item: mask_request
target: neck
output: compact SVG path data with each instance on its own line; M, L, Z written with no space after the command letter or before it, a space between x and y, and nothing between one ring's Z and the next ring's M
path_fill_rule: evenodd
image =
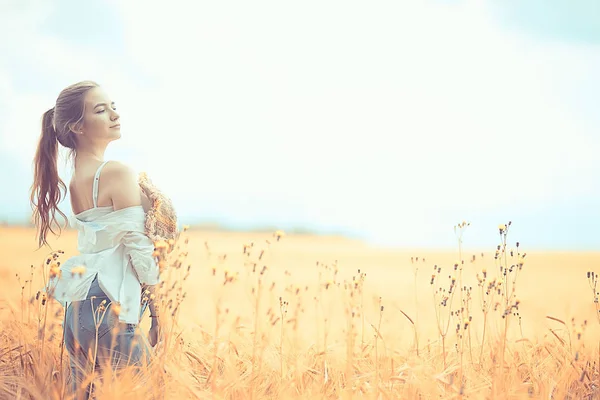
M104 162L104 156L106 147L96 148L81 148L76 151L75 161L76 165L80 160L95 160L100 162Z

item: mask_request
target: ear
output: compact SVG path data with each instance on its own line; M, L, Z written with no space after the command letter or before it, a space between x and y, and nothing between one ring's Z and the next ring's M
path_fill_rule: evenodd
M70 123L68 126L68 127L73 133L79 135L84 133L81 131L82 125L81 123Z

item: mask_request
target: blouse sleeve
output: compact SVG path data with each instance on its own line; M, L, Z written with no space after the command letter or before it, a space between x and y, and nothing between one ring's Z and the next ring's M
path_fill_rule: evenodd
M123 242L125 249L125 255L129 258L141 284L150 285L154 285L159 283L159 268L152 254L154 251L154 244L145 234L135 231L128 231L123 238Z

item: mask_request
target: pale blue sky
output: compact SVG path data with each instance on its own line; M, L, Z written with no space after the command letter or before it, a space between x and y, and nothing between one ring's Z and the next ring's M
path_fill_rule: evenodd
M0 109L0 168L1 174L0 220L21 221L29 216L28 193L41 113L52 106L60 89L77 80L92 79L104 85L121 110L123 139L110 145L106 158L121 160L149 173L174 199L183 222L205 221L240 227L268 225L285 229L294 226L353 234L376 244L399 247L453 247L453 224L466 219L473 223L464 240L469 247L494 248L497 225L510 219L514 224L514 239L533 249L599 249L600 162L596 154L600 146L600 7L596 1L500 1L349 2L345 1L264 2L110 1L82 2L72 0L55 2L10 0L0 6ZM164 154L159 160L154 156L161 148ZM62 169L63 178L69 180L68 170ZM70 212L68 201L61 208Z

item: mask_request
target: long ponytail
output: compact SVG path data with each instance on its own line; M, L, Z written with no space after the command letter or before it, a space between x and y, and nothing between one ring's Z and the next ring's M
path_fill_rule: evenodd
M33 219L39 230L36 237L40 248L44 245L48 245L46 238L49 231L56 235L56 233L53 228L53 224L57 224L56 214L57 212L67 221L66 215L58 208L58 204L66 194L66 185L61 179L58 174L58 144L57 133L54 127L54 107L44 113L42 119L42 129L34 161L34 180L31 189L30 201L33 209ZM58 225L59 233L63 230Z
M37 239L40 248L44 245L48 245L46 238L49 231L56 235L53 225L58 225L59 233L63 230L57 223L57 212L64 218L66 228L67 216L58 208L58 204L66 195L67 189L65 184L58 175L58 143L71 150L71 157L76 154L78 143L77 135L72 131L72 127L82 123L84 116L84 98L87 91L99 85L92 81L82 81L69 86L62 90L57 99L54 107L44 113L42 119L42 128L37 150L34 161L34 179L31 188L30 200L33 211L33 219L38 229Z

